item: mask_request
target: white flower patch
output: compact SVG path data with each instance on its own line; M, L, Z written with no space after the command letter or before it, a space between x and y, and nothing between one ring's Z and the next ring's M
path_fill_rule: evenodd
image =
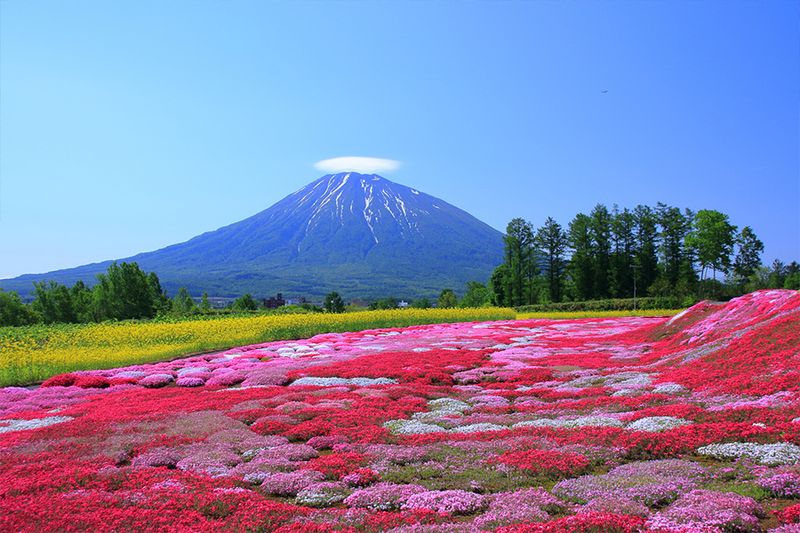
M189 376L187 375L202 373L206 373L210 372L210 369L206 367L185 367L178 370L177 369L177 373L178 377Z
M755 399L739 399L720 405L709 407L709 411L718 411L730 409L753 408L770 408L787 406L792 404L795 396L792 392L786 391L782 391Z
M587 416L571 419L541 419L519 422L513 425L512 428L527 427L542 427L565 428L590 427L594 426L611 427L623 427L623 423L619 420L615 418L604 416Z
M438 424L444 422L453 421L448 419L456 417L463 417L463 413L457 412L432 411L428 412L417 412L412 415L412 419L425 423L429 423Z
M691 421L680 418L665 416L656 416L654 417L648 417L637 420L627 425L627 429L635 431L656 432L665 431L674 428L692 424Z
M666 382L658 385L654 387L653 392L657 394L668 394L673 395L687 393L687 389L683 386L679 384L670 382Z
M606 380L605 385L617 389L641 388L649 386L652 381L649 374L638 372L623 372L606 376Z
M452 398L437 398L439 399L432 400L428 402L428 407L431 411L435 411L442 415L447 414L460 414L472 408L470 405L462 401Z
M628 388L626 389L622 389L618 390L611 394L611 396L616 397L631 397L641 395L645 392L641 389Z
M316 348L323 347L323 345L302 345L295 343L290 343L275 349L275 352L278 356L293 359L308 356L313 356L319 354Z
M313 484L300 491L297 496L297 502L302 505L313 507L329 507L335 505L345 499L351 492L344 483L338 482L325 482Z
M147 372L141 371L137 371L134 370L130 371L122 371L114 374L113 378L126 379L137 379L145 376Z
M794 419L790 422L795 423L800 423L800 417L798 417Z
M469 401L475 406L487 407L485 406L494 407L505 406L510 404L509 400L503 397L489 394L484 394L470 398Z
M306 354L297 352L293 349L288 347L277 348L276 353L281 357L292 358L292 359L301 357Z
M675 315L670 319L668 320L667 325L670 325L677 320L678 320L685 315L690 311L690 308L688 308Z
M743 457L747 457L759 463L772 466L779 465L800 463L800 446L788 443L760 444L745 442L714 444L704 446L697 449L697 454L710 456L719 459L737 459Z
M556 388L560 389L564 389L568 390L572 389L589 388L604 385L607 379L602 376L596 375L590 375L577 378L564 383Z
M397 419L399 420L389 420L382 425L394 434L405 435L436 433L445 432L446 430L442 427L437 425L424 423L416 420Z
M4 433L16 431L37 429L72 420L74 417L64 416L56 416L37 419L24 420L18 419L9 419L0 421L0 433Z
M350 384L358 386L385 385L393 384L397 384L399 382L395 379L391 378L373 378L357 377L355 378L350 378Z
M371 378L361 377L351 378L329 377L302 377L293 382L288 386L318 386L322 387L355 385L356 386L364 386L383 385L398 384L397 380L390 378Z
M453 428L449 431L452 433L472 433L488 431L498 431L510 429L508 427L490 423L477 423Z

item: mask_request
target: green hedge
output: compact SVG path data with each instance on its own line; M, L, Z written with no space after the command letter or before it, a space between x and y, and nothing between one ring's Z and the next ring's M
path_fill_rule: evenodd
M517 307L517 311L522 313L533 312L545 312L562 311L566 312L589 311L621 311L634 309L634 301L631 297L627 299L613 299L567 302L554 303L530 305ZM636 309L644 310L657 309L678 309L693 305L696 301L678 297L645 297L636 299Z

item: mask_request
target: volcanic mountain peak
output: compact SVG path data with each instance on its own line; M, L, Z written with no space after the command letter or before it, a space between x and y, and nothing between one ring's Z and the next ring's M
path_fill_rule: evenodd
M435 296L444 286L458 289L471 280L485 281L502 258L502 234L464 211L432 196L373 174L343 172L323 176L255 215L181 243L120 260L138 262L143 269L156 272L170 293L185 285L194 295L206 290L211 295L229 296L249 292L260 295L278 292L316 297L335 289L350 297L370 298L392 295L409 298ZM71 284L78 280L90 283L109 266L107 262L37 275L27 275L0 283L5 288L30 293L33 281L52 280Z
M375 244L380 244L380 238L376 226L393 226L402 238L410 238L415 234L421 234L418 219L431 214L431 210L440 208L435 199L416 190L390 181L376 174L361 174L354 172L345 172L325 176L302 188L285 200L294 205L292 213L304 211L308 213L308 221L305 228L306 234L322 221L332 220L343 226L349 222L364 226L369 232Z

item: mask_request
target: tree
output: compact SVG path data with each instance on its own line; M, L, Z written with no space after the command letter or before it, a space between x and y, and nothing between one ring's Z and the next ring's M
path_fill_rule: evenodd
M438 308L452 308L458 306L458 300L453 290L451 289L443 289L440 294L438 301Z
M655 212L649 206L639 205L634 209L635 229L636 238L633 271L636 284L640 294L645 294L647 290L655 281L658 275L657 239L658 235L657 220Z
M369 308L371 310L392 309L396 309L399 304L399 300L394 297L387 297L375 301L370 303Z
M728 215L714 210L701 210L695 215L690 232L686 235L686 243L688 247L695 251L697 259L701 267L701 280L705 279L705 272L708 267L712 267L713 273L712 278L716 278L716 271L727 272L730 268L730 260L735 240L736 227L730 224Z
M411 304L411 307L414 308L422 309L426 309L431 307L431 303L429 299L427 298L422 298L414 300Z
M324 308L326 312L333 313L340 313L344 312L345 306L343 301L341 297L338 293L334 291L326 295L324 302Z
M67 287L54 281L46 282L34 282L35 293L36 297L32 304L32 308L34 312L38 313L44 323L50 324L55 323L73 323L78 322L78 314L73 304L71 290Z
M767 284L766 288L784 288L786 278L788 273L786 265L782 261L775 259L768 271Z
M28 305L23 303L17 292L11 291L10 293L0 289L0 326L21 326L33 324L37 322L37 318Z
M611 245L610 241L611 235L611 216L607 208L601 204L597 204L590 214L590 233L592 241L593 285L594 289L593 294L594 298L605 298L609 297L610 257Z
M505 247L505 262L508 266L509 281L508 286L511 306L518 306L533 302L533 281L537 273L536 259L533 246L534 242L533 229L530 223L521 218L514 218L509 222L504 239Z
M200 305L200 309L203 313L207 313L211 310L211 306L209 301L208 294L205 290L202 294Z
M495 268L489 280L489 287L492 294L492 304L503 307L511 307L510 282L510 269L508 264L504 263Z
M149 288L150 295L152 299L152 304L156 314L168 311L170 307L170 301L165 291L161 286L159 278L153 271L146 275Z
M167 308L168 300L161 287L157 275L153 273L147 274L139 268L137 263L114 263L109 266L107 273L97 275L98 282L93 291L94 301L94 314L96 320L114 319L119 320L143 318L153 318L158 312Z
M560 302L562 298L563 278L565 267L565 254L568 244L568 237L562 227L552 218L548 217L545 221L544 225L537 230L535 239L540 252L544 259L544 275L547 281L549 299L553 302Z
M661 274L664 278L664 284L671 293L678 286L678 282L686 275L687 253L684 246L684 240L691 227L691 219L683 214L678 208L668 206L662 203L658 203L656 209L660 232L659 236L661 261Z
M194 301L191 297L187 289L183 287L181 287L172 301L171 308L172 313L182 316L191 315L196 309L196 305Z
M231 309L239 311L253 311L257 310L258 306L257 301L253 298L251 294L247 293L237 298L231 305Z
M626 208L620 211L615 204L612 214L611 225L611 241L612 247L611 251L609 281L609 291L611 295L621 299L633 296L633 273L636 257L636 240L635 236L636 230L636 221L634 213Z
M796 290L800 290L800 268L787 274L785 279L783 288L788 289ZM792 262L796 265L798 263Z
M73 308L78 322L84 323L92 321L93 307L93 295L92 290L87 287L83 281L79 280L69 289Z
M764 250L764 246L749 226L745 226L738 235L736 239L736 243L738 247L738 251L734 261L733 268L734 275L740 283L754 275L761 263L760 257Z
M590 231L590 220L587 215L580 213L569 224L568 236L570 245L573 250L570 262L570 272L575 288L577 300L588 300L594 298L594 271L592 253L592 239Z
M491 302L491 293L487 287L483 284L475 281L471 281L467 283L467 290L459 305L463 308L474 308L488 306Z

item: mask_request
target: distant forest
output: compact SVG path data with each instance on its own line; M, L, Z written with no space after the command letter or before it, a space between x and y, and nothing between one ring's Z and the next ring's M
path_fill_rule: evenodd
M787 265L777 260L767 267L760 262L764 247L750 226L739 229L730 223L728 215L715 210L685 211L660 203L654 207L639 205L632 209L608 208L600 203L588 214L578 213L565 228L549 216L540 228L521 218L513 218L506 228L504 262L495 269L488 284L495 305L515 307L554 302L581 301L639 296L671 297L687 306L700 298L725 299L763 288L800 289L800 265L795 261Z

